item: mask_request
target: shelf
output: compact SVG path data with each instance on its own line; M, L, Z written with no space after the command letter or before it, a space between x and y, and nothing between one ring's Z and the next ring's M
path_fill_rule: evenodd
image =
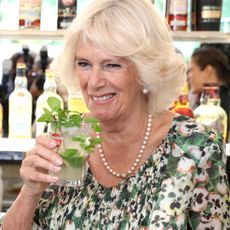
M174 41L191 41L196 42L217 43L230 43L230 33L226 33L218 31L194 31L190 32L184 31L173 31L172 34ZM44 31L28 29L26 30L0 30L0 39L19 39L48 40L63 40L64 32L64 30L50 31Z
M183 31L175 31L171 33L173 34L174 41L191 41L196 42L215 43L230 43L230 33L226 33L218 31L195 31L191 32Z
M0 152L25 152L32 148L35 144L35 139L14 139L4 138L0 138Z
M0 30L0 38L3 39L22 39L45 40L63 40L64 32L64 30L50 31L44 31L28 29L29 30Z
M10 164L10 165L14 164L18 165L16 164L21 164L21 162L24 158L24 152L7 151L0 151L0 165L3 164L5 165Z

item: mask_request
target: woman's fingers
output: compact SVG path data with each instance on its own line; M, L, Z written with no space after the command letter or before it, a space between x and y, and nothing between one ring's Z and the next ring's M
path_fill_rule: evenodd
M37 144L34 147L34 148L27 152L26 157L30 157L34 155L38 155L42 158L43 158L51 162L57 166L61 166L63 162L62 158L55 152L55 148L57 147L56 141L52 140L46 136L41 136L35 140Z
M53 154L49 151L46 151L49 153L43 153L42 156L37 153L35 154L27 155L27 156L22 163L22 166L29 168L33 168L40 171L46 172L51 171L55 173L60 171L61 169L61 165L58 165L56 161L55 160L51 161L48 159L53 157L48 157L47 154ZM52 162L55 161L54 163ZM55 158L54 156L53 158ZM46 157L43 157L44 156Z
M52 175L47 172L36 170L26 170L29 169L25 167L21 167L20 170L20 174L23 179L26 185L28 183L33 183L33 184L37 182L44 183L54 183L58 181L58 176Z
M51 139L48 135L44 134L39 136L36 138L36 144L41 144L47 147L48 148L53 149L57 147L57 142L53 139Z
M41 193L43 188L47 187L49 183L54 183L58 181L58 176L54 175L61 170L61 166L63 162L62 158L56 153L57 144L54 139L53 141L47 136L42 135L36 138L36 145L30 150L26 154L26 156L22 163L20 170L20 174L24 181L26 188L31 190L32 193L39 194ZM52 171L53 175L50 173Z

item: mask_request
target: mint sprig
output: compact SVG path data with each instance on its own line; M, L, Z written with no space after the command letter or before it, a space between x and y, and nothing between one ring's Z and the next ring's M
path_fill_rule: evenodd
M55 132L59 132L63 126L65 128L78 127L80 128L82 124L88 124L92 130L96 132L100 132L101 128L97 119L92 117L84 117L82 113L70 111L67 109L62 109L61 102L57 98L53 97L49 97L47 102L49 109L45 108L43 109L44 113L38 118L37 122L44 122L47 124L51 124ZM78 136L73 136L72 141L78 142L81 149L66 148L64 152L60 153L64 160L73 167L80 167L84 164L85 158L80 152L92 153L95 148L97 144L101 143L101 138L92 138L91 136L83 135Z

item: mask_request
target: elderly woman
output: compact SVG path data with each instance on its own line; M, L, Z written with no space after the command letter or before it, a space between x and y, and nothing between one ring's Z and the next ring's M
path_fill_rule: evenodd
M220 158L224 150L220 136L186 117L169 112L167 108L176 97L185 79L186 67L181 55L175 52L172 39L168 28L150 0L96 0L91 2L87 9L79 15L68 30L61 68L61 72L67 86L74 84L81 89L90 112L90 116L97 117L102 128L101 137L102 141L88 159L88 170L82 185L73 188L50 184L57 181L58 177L47 173L47 171L59 172L63 161L54 150L56 143L44 136L38 137L34 148L29 151L21 166L21 175L24 180L24 185L18 197L3 220L3 229L31 229L32 224L37 229L165 229L186 229L189 224L192 229L214 228L219 229L230 227L229 218L229 195L223 163Z

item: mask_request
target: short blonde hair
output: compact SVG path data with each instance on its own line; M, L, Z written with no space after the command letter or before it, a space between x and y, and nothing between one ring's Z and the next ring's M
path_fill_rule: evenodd
M66 32L65 46L62 55L62 60L59 64L60 69L59 73L62 77L67 88L74 85L78 86L77 77L75 71L75 56L77 48L80 42L91 42L110 55L125 57L132 61L135 64L139 74L141 85L149 90L149 109L153 112L159 112L168 108L171 103L177 98L180 90L186 78L186 65L182 55L176 52L170 31L160 14L150 0L94 0L76 17Z

